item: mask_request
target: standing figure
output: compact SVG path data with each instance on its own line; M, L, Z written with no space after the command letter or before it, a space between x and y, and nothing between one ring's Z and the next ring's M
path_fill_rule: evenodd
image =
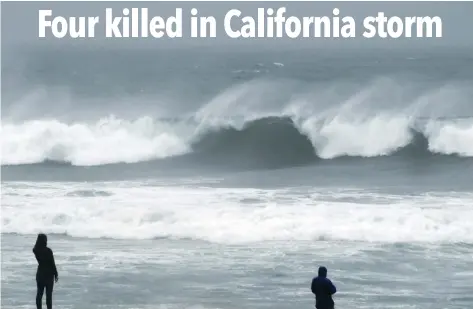
M58 274L52 250L47 247L47 236L44 234L39 234L35 245L33 251L38 262L38 266L36 276L37 287L36 304L37 309L42 309L42 299L45 288L46 290L46 299L47 309L52 309L52 297L54 282L58 282Z
M316 300L315 307L318 309L334 309L335 307L334 302L331 296L336 293L336 288L334 284L327 277L327 268L322 266L318 270L318 276L312 279L311 290L314 295L315 293Z

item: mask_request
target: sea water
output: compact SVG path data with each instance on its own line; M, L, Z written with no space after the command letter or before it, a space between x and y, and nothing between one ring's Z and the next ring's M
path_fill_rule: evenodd
M54 288L54 303L60 308L236 308L310 308L315 306L309 283L320 265L328 267L328 274L338 288L335 300L338 308L376 308L463 309L472 307L473 259L473 86L472 53L448 52L321 53L312 51L272 52L131 50L110 52L78 49L66 52L28 50L2 63L2 308L33 308L36 290L35 275L37 264L31 251L38 231L48 233L49 245L54 251L60 279Z

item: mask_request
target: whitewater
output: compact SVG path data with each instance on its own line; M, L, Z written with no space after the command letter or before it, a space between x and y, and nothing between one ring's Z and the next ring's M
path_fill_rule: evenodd
M339 291L335 298L338 308L370 308L463 309L473 306L471 296L473 244L473 59L471 51L314 53L310 51L272 52L202 51L130 50L110 52L95 50L44 51L32 49L2 57L2 201L2 308L33 308L35 261L31 251L37 233L46 232L58 266L60 281L55 287L55 305L65 308L214 309L269 308L308 308L314 306L309 284L319 265L325 265Z
M362 88L356 90L338 104L327 109L317 108L317 101L335 90L318 93L315 99L315 107L309 105L308 98L299 94L299 98L294 98L278 111L258 111L260 102L248 102L246 98L265 100L264 92L276 92L279 85L275 83L252 81L229 87L191 115L172 119L162 119L144 116L132 120L119 118L114 115L87 122L65 122L55 119L40 119L17 123L7 121L1 126L6 138L2 139L2 165L13 165L37 163L48 161L62 162L82 166L90 166L117 163L133 163L182 155L194 151L197 146L211 137L215 131L220 131L221 147L226 147L225 143L240 142L231 140L232 136L228 130L233 129L235 133L245 137L267 134L266 138L279 133L277 129L285 130L282 134L295 130L312 145L314 155L325 160L345 156L373 157L389 155L417 141L416 135L426 140L426 150L433 154L456 155L463 157L473 157L473 117L445 117L441 114L430 118L423 116L422 112L429 108L434 110L446 103L441 99L451 93L454 97L449 108L454 108L471 96L471 90L463 86L448 85L441 89L430 89L412 98L404 108L399 110L376 110L375 104L379 104L378 97L387 90L397 86L393 80L374 81ZM291 123L285 128L281 126L286 118ZM117 149L112 154L106 149Z
M74 237L128 239L192 239L225 244L251 243L265 241L312 241L316 240L361 241L391 243L403 242L468 243L473 241L473 228L470 223L473 212L469 206L473 201L473 193L441 194L419 194L408 197L392 194L385 194L360 190L340 190L300 188L267 190L243 188L212 188L201 184L192 186L182 184L176 187L127 183L120 186L105 184L76 185L72 183L57 185L52 184L32 186L23 184L4 188L3 202L7 205L22 204L21 208L6 205L2 210L4 218L3 230L10 233L33 234L40 230L51 233L68 235ZM330 217L330 225L323 224ZM30 199L34 193L35 201Z

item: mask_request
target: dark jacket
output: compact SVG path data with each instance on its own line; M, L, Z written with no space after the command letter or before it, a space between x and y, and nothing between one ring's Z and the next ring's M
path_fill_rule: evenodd
M327 269L324 267L320 267L318 273L317 277L313 278L311 286L311 290L313 294L315 294L316 299L316 303L315 307L318 309L334 309L334 302L331 296L336 293L336 288L332 282L327 278Z
M56 277L58 277L58 274L52 250L47 247L42 247L40 248L34 248L33 251L38 262L38 266L36 275L36 279L42 281L47 281L52 280Z

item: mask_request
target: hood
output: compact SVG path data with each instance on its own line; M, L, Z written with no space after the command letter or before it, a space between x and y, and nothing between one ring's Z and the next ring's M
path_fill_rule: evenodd
M319 267L318 271L318 275L319 277L323 277L326 278L327 276L327 268L322 266L323 267Z

